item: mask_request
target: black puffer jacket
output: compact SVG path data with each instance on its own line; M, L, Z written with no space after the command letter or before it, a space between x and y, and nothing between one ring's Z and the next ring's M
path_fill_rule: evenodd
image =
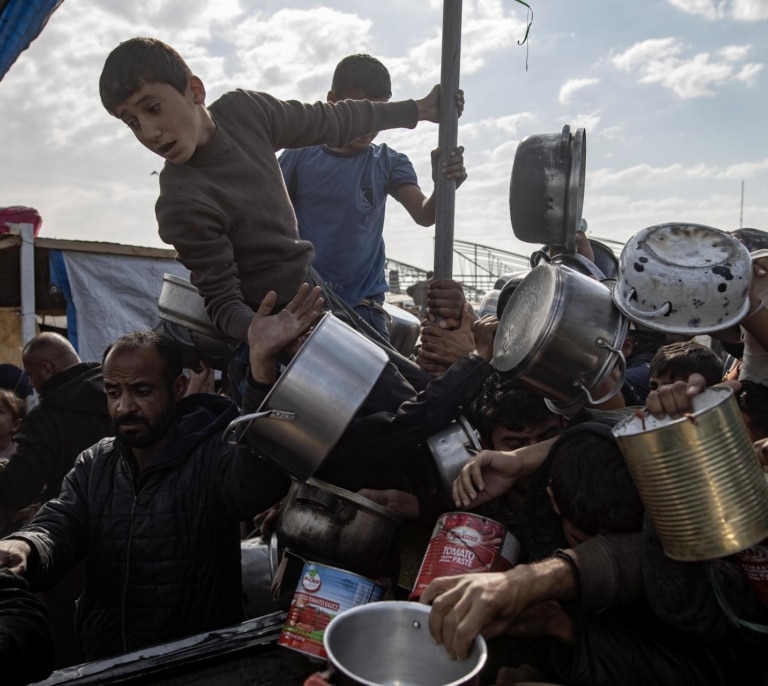
M22 421L21 429L15 438L17 449L6 468L0 472L0 504L15 511L34 503L40 496L42 503L58 495L64 477L72 467L77 456L102 438L113 434L112 424L108 411L100 364L83 362L63 371L49 379L40 390L40 402Z
M13 536L33 544L32 566L28 572L35 590L53 585L78 561L87 555L86 587L78 605L77 621L82 647L88 659L116 654L241 621L242 600L240 566L239 521L267 508L286 492L289 478L245 449L234 450L222 443L222 432L239 411L231 400L203 393L183 399L177 408L180 416L176 437L140 474L130 450L117 439L104 439L80 455L65 480L59 498L46 503L30 525Z

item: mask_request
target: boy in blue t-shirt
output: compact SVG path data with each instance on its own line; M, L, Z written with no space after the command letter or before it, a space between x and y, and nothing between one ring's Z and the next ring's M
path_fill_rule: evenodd
M388 340L387 319L382 307L387 286L385 275L385 247L383 237L386 198L390 194L402 204L417 224L431 227L435 222L435 196L426 197L420 188L413 166L406 156L393 150L385 144L373 145L375 133L355 139L343 147L316 146L283 151L279 161L296 214L301 238L312 242L316 250L313 265L327 286ZM327 100L332 103L347 99L387 102L391 97L391 84L389 72L380 61L370 55L358 54L346 57L337 65ZM442 169L447 178L454 179L458 188L467 176L463 163L463 148L458 146ZM432 154L433 178L440 151L435 150ZM463 106L463 95L460 90L456 100L460 113Z

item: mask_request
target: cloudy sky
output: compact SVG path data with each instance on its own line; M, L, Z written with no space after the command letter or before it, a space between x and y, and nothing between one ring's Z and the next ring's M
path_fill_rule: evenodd
M455 238L527 253L535 246L516 241L510 225L508 199L510 174L518 142L527 135L560 132L564 124L587 130L585 213L591 235L622 240L647 226L670 221L690 221L729 230L739 227L744 182L743 225L768 229L768 0L528 0L535 12L527 46L518 44L525 34L526 8L513 0L463 0L461 80L468 102L459 126L459 142L465 146L469 179L456 195ZM175 46L207 85L209 102L235 86L266 91L280 97L312 101L325 98L334 66L343 55L364 51L379 57L391 70L395 100L423 96L440 77L441 1L390 0L385 3L320 0L65 0L38 38L0 82L0 206L25 205L37 208L43 217L42 236L160 246L153 209L161 160L140 146L123 124L107 115L99 102L97 84L103 60L115 44L135 35L153 35ZM432 266L433 230L413 226L405 212L391 200L385 232L389 256L426 269ZM386 131L379 138L411 157L426 189L430 190L429 152L437 143L438 126L424 122L414 132Z

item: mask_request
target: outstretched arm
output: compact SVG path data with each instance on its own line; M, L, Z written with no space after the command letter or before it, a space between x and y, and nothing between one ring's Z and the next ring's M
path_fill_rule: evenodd
M541 602L549 600L569 601L575 599L577 592L577 583L570 563L558 556L529 565L519 565L509 571L498 573L479 573L437 578L429 584L420 597L420 602L432 605L429 621L429 629L435 641L443 645L452 657L462 659L468 655L469 649L476 636L482 633L485 638L495 637L505 632L525 610Z

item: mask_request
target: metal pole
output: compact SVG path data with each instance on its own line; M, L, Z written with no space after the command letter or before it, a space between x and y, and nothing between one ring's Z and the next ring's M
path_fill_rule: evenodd
M35 313L36 309L35 294L35 274L34 255L35 251L33 227L33 223L9 223L10 233L21 236L20 257L20 309L22 346L35 335Z
M742 179L741 186L741 198L740 215L739 228L743 228L743 218L744 196L744 182Z
M455 102L455 96L459 88L462 0L444 0L443 7L441 81L440 102L439 145L442 151L437 165L441 167L444 161L457 144L458 126L458 115ZM439 170L435 182L436 212L434 275L436 279L452 278L455 195L455 180L447 179Z

